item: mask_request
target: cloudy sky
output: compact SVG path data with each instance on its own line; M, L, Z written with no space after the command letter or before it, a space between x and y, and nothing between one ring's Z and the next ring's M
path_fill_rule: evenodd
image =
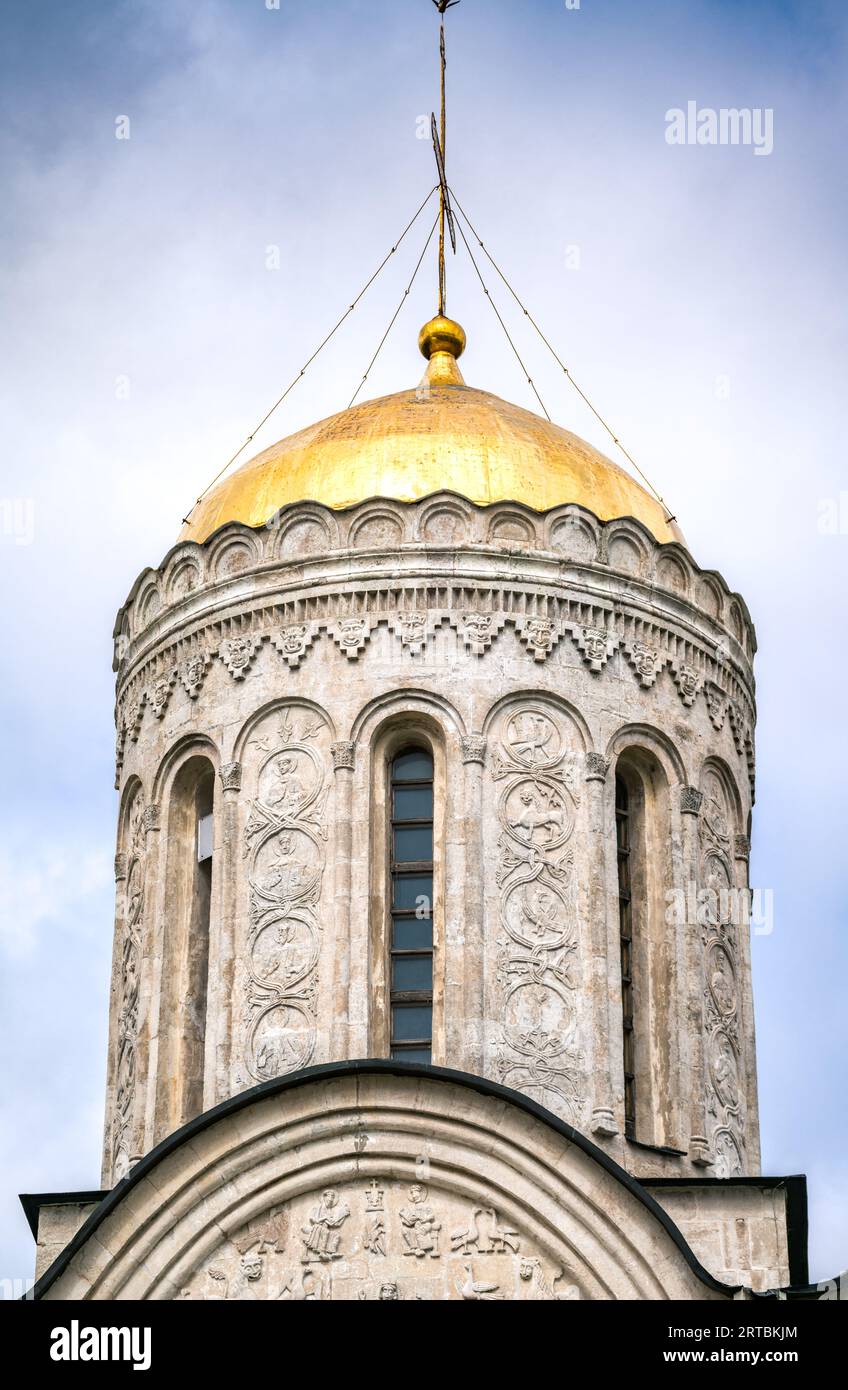
M115 612L141 569L162 559L191 503L295 373L384 255L433 182L431 147L419 137L436 97L436 14L423 0L5 0L0 13L0 289L2 320L0 531L2 804L0 808L0 1175L0 1278L26 1278L33 1246L15 1194L98 1187L113 900L114 821L111 632ZM745 594L758 628L758 784L752 879L774 893L774 932L753 942L765 1172L809 1176L813 1278L848 1267L848 1173L846 1109L845 597L848 572L848 475L843 438L846 356L844 137L848 12L841 0L579 0L465 0L451 15L451 181L468 212L567 362L677 513L696 559ZM401 295L426 233L423 220L336 341L265 430L256 448L346 405ZM450 266L450 307L469 332L465 378L531 408L534 402L467 264ZM666 112L688 105L773 111L773 148L668 144ZM366 395L407 388L420 376L416 330L434 309L434 267L428 262L370 380ZM596 422L502 298L551 416L607 451Z

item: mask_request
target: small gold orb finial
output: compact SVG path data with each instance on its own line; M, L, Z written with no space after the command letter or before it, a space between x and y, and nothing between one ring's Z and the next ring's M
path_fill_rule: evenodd
M457 360L466 348L466 334L462 327L455 321L446 317L438 315L423 326L419 335L419 348L423 356L429 360L437 353L445 352Z

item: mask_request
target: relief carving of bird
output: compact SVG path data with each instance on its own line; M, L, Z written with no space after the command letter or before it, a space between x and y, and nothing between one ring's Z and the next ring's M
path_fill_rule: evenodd
M499 1291L499 1285L495 1283L490 1283L474 1280L472 1265L468 1263L462 1266L466 1277L464 1283L455 1285L464 1301L497 1301L503 1298Z

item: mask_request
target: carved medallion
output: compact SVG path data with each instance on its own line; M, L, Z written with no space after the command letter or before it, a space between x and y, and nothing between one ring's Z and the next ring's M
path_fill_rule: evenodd
M315 1000L321 931L320 895L326 857L327 751L322 747L329 734L325 722L306 709L289 710L266 721L265 731L251 746L259 751L255 799L251 802L245 834L250 897L245 1015L247 1031L245 1060L248 1072L257 1082L288 1073L309 1064L315 1048Z

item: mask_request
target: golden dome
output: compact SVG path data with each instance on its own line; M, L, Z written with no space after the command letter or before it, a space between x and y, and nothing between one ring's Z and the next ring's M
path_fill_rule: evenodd
M441 490L452 491L481 506L512 500L540 512L567 503L579 504L604 520L628 516L638 518L660 542L683 539L658 502L621 468L572 433L489 393L466 386L456 360L466 346L464 330L450 319L436 318L421 330L419 345L430 361L419 388L354 406L271 446L213 487L195 508L179 539L202 542L223 524L235 521L257 528L288 504L310 500L338 511L374 497L412 503Z

